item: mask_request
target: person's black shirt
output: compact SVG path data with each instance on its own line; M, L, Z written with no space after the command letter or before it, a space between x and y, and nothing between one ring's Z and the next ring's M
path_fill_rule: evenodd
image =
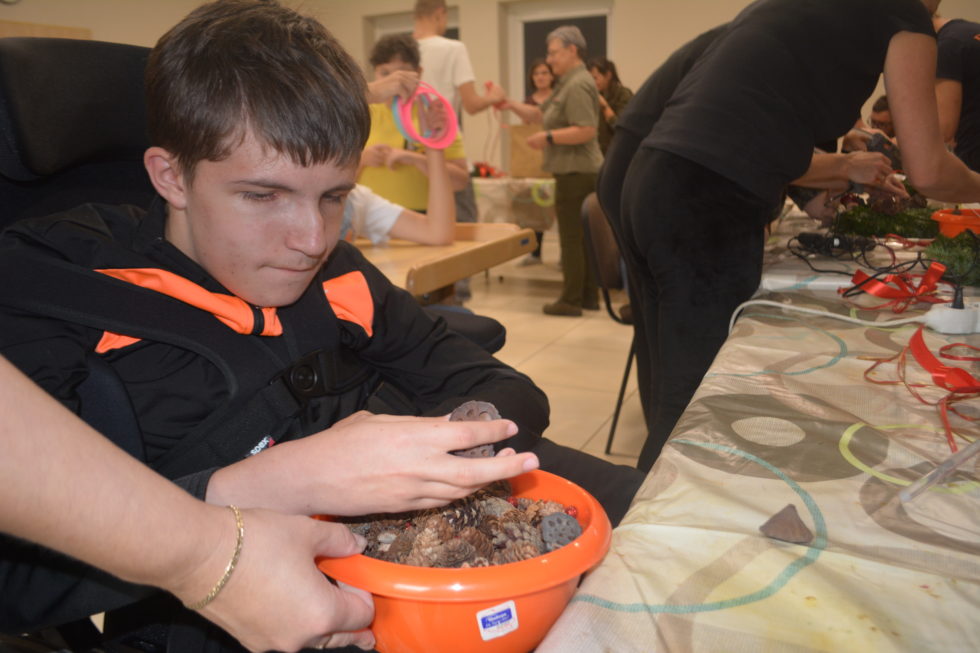
M919 0L758 0L741 12L684 77L643 146L666 150L700 164L732 180L764 200L777 202L786 185L807 171L815 144L832 140L848 130L866 99L872 94L881 74L890 40L900 30L934 35L930 14ZM832 43L825 37L834 34Z

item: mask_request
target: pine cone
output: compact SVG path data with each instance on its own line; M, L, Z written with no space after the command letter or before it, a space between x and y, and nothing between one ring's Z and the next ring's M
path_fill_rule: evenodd
M450 504L439 514L455 531L459 531L468 526L474 526L480 521L481 515L481 511L480 502L468 497Z
M455 537L457 530L445 517L443 514L430 516L423 522L422 531L433 531L438 542L445 542Z
M564 513L564 506L560 503L548 500L537 500L530 505L525 512L530 522L535 526L539 525L542 519L549 515L559 513Z
M491 496L501 498L505 500L513 494L513 488L508 479L503 479L494 482L476 491L473 495L480 499L484 499Z
M489 516L498 517L507 512L515 509L507 500L497 497L489 497L480 502L480 509L483 519Z
M540 550L529 542L523 541L513 541L508 543L505 547L495 552L492 560L493 564L505 564L513 562L517 562L535 557L541 554Z
M395 563L403 563L405 559L411 551L417 538L419 531L415 527L411 527L402 530L380 558L380 559Z
M429 567L433 565L435 560L441 552L437 548L441 546L444 540L438 527L438 517L430 517L427 521L427 526L419 532L411 550L405 559L405 564L416 566Z
M491 539L475 527L467 527L460 532L459 539L466 541L473 547L476 556L483 557L488 559L492 556L494 549Z
M526 521L503 521L501 518L500 525L500 530L496 537L493 538L493 543L496 549L501 549L514 542L526 543L534 547L537 552L535 555L539 555L543 550L543 542L539 530Z
M469 561L477 557L474 547L467 541L458 537L452 539L445 543L442 554L436 562L435 566L441 567L456 568Z
M490 559L480 556L476 556L473 560L468 562L464 562L461 566L461 568L467 568L486 567L491 565Z

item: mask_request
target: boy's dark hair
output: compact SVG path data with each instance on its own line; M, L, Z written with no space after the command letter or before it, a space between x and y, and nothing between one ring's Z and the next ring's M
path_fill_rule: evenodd
M878 112L889 111L889 105L887 95L882 95L875 101L872 107L872 112Z
M219 0L199 7L161 37L150 54L146 71L146 104L150 142L173 153L188 179L200 160L222 160L244 139L249 130L264 144L303 166L328 162L346 165L358 159L370 129L364 77L356 63L320 23L270 0Z
M411 35L405 34L384 36L376 42L370 53L369 63L373 67L389 63L397 58L417 70L420 68L420 53L417 41Z

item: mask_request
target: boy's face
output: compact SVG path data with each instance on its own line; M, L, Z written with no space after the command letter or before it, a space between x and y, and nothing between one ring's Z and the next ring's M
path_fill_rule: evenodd
M386 63L375 66L374 70L375 78L380 79L388 76L397 71L401 71L416 72L421 74L421 70L404 61L400 57L397 57Z
M166 230L167 239L202 267L232 293L253 305L263 307L283 306L296 302L338 242L344 202L355 181L356 162L344 168L328 162L304 167L292 162L289 157L265 148L250 134L222 161L199 161L191 181L181 176L181 190L167 199L170 206Z

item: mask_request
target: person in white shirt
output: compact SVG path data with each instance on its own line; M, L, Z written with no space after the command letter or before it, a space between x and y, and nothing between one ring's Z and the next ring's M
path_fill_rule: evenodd
M367 186L359 184L347 195L341 237L346 239L349 235L364 237L377 245L392 237L429 245L447 245L452 243L455 235L456 209L444 151L430 148L425 151L427 175L429 181L427 210L424 214L396 204L376 194Z
M414 37L418 42L421 54L422 79L448 99L459 115L461 107L472 116L505 99L506 95L502 87L492 82L483 95L476 91L475 78L466 46L460 41L443 37L447 26L448 12L445 0L416 0L414 11Z

